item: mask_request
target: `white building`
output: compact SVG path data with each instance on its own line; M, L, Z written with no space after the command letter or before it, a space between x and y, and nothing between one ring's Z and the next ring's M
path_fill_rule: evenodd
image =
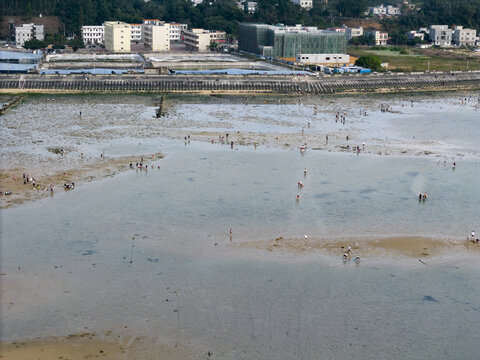
M332 31L340 33L346 33L347 29L344 25L343 27L333 27L327 28L328 31Z
M379 6L373 7L369 7L367 13L368 14L370 14L378 16L386 15L386 7L382 6L384 5L382 4Z
M299 5L303 8L307 10L308 10L312 9L313 5L313 0L293 0L293 3Z
M397 7L401 9L403 8L407 10L408 11L412 11L416 10L416 5L414 4L412 4L407 1L403 1L402 3L397 3Z
M82 26L82 38L85 45L98 44L103 44L105 40L104 38L105 30L103 25L99 26Z
M141 42L143 38L142 34L143 28L143 24L130 24L130 29L131 41L134 42Z
M15 36L16 46L19 47L23 46L25 42L32 39L36 39L40 41L44 41L44 25L35 25L32 23L28 24L24 24L20 26L15 27Z
M252 2L248 1L243 4L243 10L248 13L251 14L255 13L255 12L257 8L257 2Z
M437 46L451 46L453 30L448 28L448 25L431 25L429 28L429 33L430 39L432 43L433 44Z
M350 59L349 55L345 54L298 54L296 58L296 62L302 64L312 64L330 66L344 66L350 64Z
M454 44L458 46L475 46L477 37L477 33L476 29L473 29L463 28L463 26L456 26L454 29L452 39Z
M402 15L401 14L401 8L399 7L397 7L389 5L387 7L387 15L394 16Z
M416 37L421 39L423 42L424 38L424 35L426 35L422 32L418 32L414 30L410 31L405 34L407 36L408 40L414 40Z
M144 45L146 49L157 52L160 51L170 51L170 24L165 23L161 25L144 25Z
M346 28L347 39L350 40L354 37L358 37L363 35L364 33L362 26L357 28Z
M182 35L185 30L187 30L188 26L187 24L173 23L169 23L170 27L170 41L178 41L182 39Z
M368 13L371 14L378 16L383 16L387 15L390 16L394 16L401 15L401 8L390 5L389 5L385 7L382 3L381 5L374 7L369 7Z
M192 5L195 6L196 6L202 3L204 1L202 0L190 0L192 1Z
M202 52L209 51L211 43L224 43L226 38L226 33L221 31L212 31L201 29L196 28L184 31L184 42L187 48L192 51Z
M388 33L383 32L374 30L375 31L369 31L368 33L369 35L373 35L375 39L375 45L380 46L386 45L387 43L388 37Z

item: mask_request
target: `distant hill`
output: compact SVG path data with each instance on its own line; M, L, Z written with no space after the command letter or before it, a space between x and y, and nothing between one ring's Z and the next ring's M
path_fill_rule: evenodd
M58 16L64 24L67 35L79 35L81 25L97 25L109 20L117 20L132 23L138 23L144 18L155 18L186 23L194 27L223 30L235 36L238 22L260 22L272 24L283 23L288 25L299 24L322 27L336 26L349 22L353 24L352 19L362 17L368 6L383 4L396 4L402 0L330 0L326 3L322 0L314 0L314 8L307 12L289 0L257 0L258 7L255 14L247 14L238 7L235 0L211 0L194 7L190 0L152 0L148 2L141 0L0 0L0 15L4 22L6 17L19 16L27 19L40 14L44 16ZM480 0L429 0L415 1L411 0L410 3L416 3L421 10L395 19L371 23L376 29L379 22L386 30L394 29L399 32L433 24L462 25L480 30ZM5 38L5 32L0 35Z

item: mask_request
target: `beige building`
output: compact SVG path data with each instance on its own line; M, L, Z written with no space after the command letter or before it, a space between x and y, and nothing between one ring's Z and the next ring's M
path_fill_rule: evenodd
M145 48L151 51L170 51L170 25L167 23L160 25L144 25L144 42Z
M192 51L202 52L209 51L211 43L224 43L226 38L226 33L219 31L212 31L196 28L190 30L184 31L184 42L187 48Z
M375 45L379 46L386 45L387 45L388 35L389 34L384 32L373 30L375 31L369 31L368 34L373 35L373 36L375 39Z
M104 22L105 32L105 47L108 51L113 52L130 52L131 30L130 24L122 22L114 21Z

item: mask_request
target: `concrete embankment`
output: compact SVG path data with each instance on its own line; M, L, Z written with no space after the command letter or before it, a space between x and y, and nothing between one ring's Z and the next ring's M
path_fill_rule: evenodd
M52 92L173 92L233 94L242 93L298 93L321 94L366 92L403 92L426 91L469 90L480 89L480 72L470 72L444 73L373 74L367 75L306 76L278 75L204 75L200 76L184 75L165 75L159 76L137 75L91 75L87 77L82 75L0 75L0 90L5 93Z

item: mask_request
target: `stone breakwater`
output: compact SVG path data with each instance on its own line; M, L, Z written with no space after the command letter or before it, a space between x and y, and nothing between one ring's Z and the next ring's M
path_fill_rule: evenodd
M433 91L464 90L473 90L480 89L480 70L471 72L439 73L372 74L367 75L308 76L280 75L166 75L161 76L141 75L29 75L0 75L0 91L10 93L45 92L176 92L198 93L207 92L227 94L246 93L278 93L293 94L298 93L321 94L369 92L387 93L392 92Z

